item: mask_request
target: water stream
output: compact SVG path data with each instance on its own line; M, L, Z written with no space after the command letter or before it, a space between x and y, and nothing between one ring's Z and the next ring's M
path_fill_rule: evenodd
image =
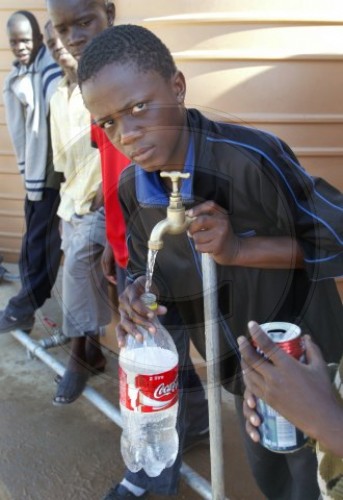
M149 249L148 252L147 263L146 274L145 293L149 293L152 284L152 280L155 263L158 250L153 250Z

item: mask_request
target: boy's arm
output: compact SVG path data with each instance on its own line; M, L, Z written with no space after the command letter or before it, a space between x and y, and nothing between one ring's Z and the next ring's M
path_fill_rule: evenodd
M9 77L5 83L3 94L7 126L16 157L19 172L23 175L25 168L25 161L26 131L26 123L24 109L19 100L9 86Z
M197 218L191 224L188 229L189 235L193 238L196 250L205 253L210 253L218 264L226 265L275 269L303 268L303 254L300 246L295 239L286 236L281 238L277 236L241 238L234 233L227 212L213 201L209 201L198 205L187 212L188 216Z

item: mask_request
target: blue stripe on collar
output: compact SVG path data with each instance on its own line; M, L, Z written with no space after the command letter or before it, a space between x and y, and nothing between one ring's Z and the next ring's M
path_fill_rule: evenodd
M159 206L169 206L169 193L166 189L160 178L160 172L145 172L139 165L135 165L136 196L139 203L144 205ZM193 201L192 182L192 178L194 171L195 156L194 149L194 139L192 135L190 138L183 172L190 172L190 178L182 180L181 185L181 197L185 203L189 203Z

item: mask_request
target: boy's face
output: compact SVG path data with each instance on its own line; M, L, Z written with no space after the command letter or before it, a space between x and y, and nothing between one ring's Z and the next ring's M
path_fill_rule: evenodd
M95 77L88 80L82 84L82 94L86 106L95 120L105 131L108 137L115 147L146 171L169 170L183 169L188 140L184 103L185 89L185 81L182 73L176 72L171 79L167 81L155 71L141 72L133 65L113 63L104 67Z
M24 66L28 66L33 62L41 44L42 40L40 36L34 36L30 22L24 18L18 18L11 23L7 30L10 47L17 61Z
M48 24L45 29L45 36L47 45L54 60L65 70L72 69L76 71L77 67L77 62L75 58L66 50L61 41L59 37L57 36L52 24Z
M115 10L113 3L105 4L105 0L48 0L47 5L49 16L56 31L66 49L72 54L75 59L79 60L87 43L113 23Z

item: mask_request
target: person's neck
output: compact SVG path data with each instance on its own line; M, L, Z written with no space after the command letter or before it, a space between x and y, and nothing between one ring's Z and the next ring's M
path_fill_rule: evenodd
M68 86L76 87L74 86L77 85L78 82L77 77L77 70L73 68L65 68L64 71L68 84Z

